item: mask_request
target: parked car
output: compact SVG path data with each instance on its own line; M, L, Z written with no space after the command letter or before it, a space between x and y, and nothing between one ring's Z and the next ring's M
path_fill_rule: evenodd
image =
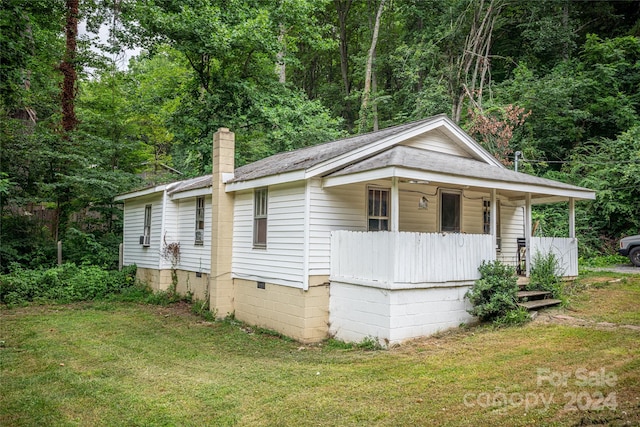
M628 256L630 260L636 267L640 267L640 235L626 237L620 240L619 246L618 253L624 256Z

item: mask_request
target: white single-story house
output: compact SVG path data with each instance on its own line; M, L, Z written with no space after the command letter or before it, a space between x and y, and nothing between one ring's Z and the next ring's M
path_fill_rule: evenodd
M179 292L192 292L197 299L209 300L211 308L219 318L233 313L238 320L279 331L302 342L315 342L332 335L347 342L373 338L390 345L472 321L464 294L479 276L478 267L484 261L498 260L516 265L520 255L553 250L561 261L563 275L577 276L577 242L574 223L575 201L596 198L592 190L508 170L445 115L439 116L276 155L235 169L234 164L234 134L224 127L214 135L213 174L120 195L115 199L124 202L124 265L137 264L139 277L157 289L168 289L172 266L177 271ZM531 207L537 203L568 203L569 235L565 238L532 238ZM163 257L163 247L179 244L179 260ZM522 261L524 275L529 272L530 262Z

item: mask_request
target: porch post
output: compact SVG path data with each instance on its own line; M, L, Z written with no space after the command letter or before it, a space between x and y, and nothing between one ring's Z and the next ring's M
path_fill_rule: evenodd
M575 199L573 198L569 198L569 237L571 238L575 238Z
M496 198L497 192L495 188L491 189L490 210L491 208L490 215L490 231L492 238L492 246L495 252L497 249L497 196Z
M392 177L391 196L391 219L390 230L395 232L399 231L399 199L398 178L394 176Z
M525 224L525 228L526 260L526 277L530 277L531 259L531 238L532 222L531 199L531 194L527 192L526 196L524 226Z

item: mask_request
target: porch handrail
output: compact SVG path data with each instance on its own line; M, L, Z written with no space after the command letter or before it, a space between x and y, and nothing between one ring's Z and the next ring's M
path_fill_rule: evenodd
M350 281L387 288L411 287L420 284L465 281L472 281L479 278L478 268L482 262L494 260L496 256L491 235L476 234L397 232L362 232L341 230L332 232L331 239L331 280Z

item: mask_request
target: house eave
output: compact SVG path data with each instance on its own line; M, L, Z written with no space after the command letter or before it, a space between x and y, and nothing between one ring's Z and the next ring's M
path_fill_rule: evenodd
M166 183L165 185L156 186L136 191L115 196L113 201L123 201L134 198L150 195L163 192L167 187Z
M169 196L171 200L178 200L195 197L210 195L212 191L212 186L202 188L173 193Z
M232 192L252 189L293 182L303 180L305 179L305 170L298 170L280 174L267 176L250 180L233 182L227 183L225 186L225 192Z
M546 198L553 198L557 201L565 200L569 198L591 200L595 199L595 192L589 190L569 189L537 184L532 184L485 179L427 171L416 170L394 166L387 167L344 175L323 177L322 186L326 188L390 178L394 177L427 182L439 185L446 185L466 187L487 188L522 193L539 194ZM538 203L545 203L542 198L536 198ZM513 200L522 200L519 197Z

